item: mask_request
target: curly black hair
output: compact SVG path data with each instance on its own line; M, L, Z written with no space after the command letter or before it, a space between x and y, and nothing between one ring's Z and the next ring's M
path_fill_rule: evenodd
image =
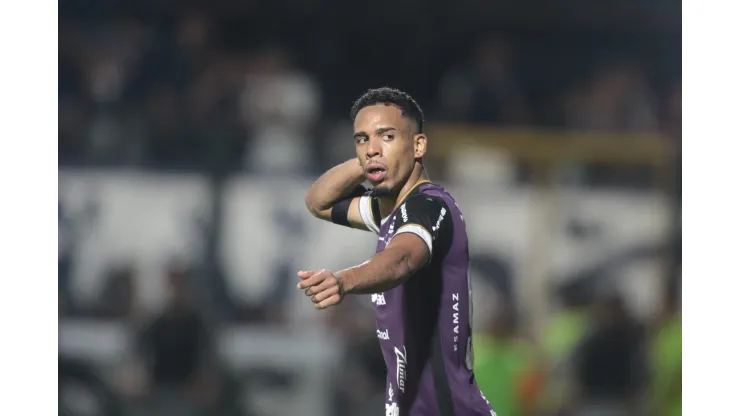
M409 94L393 88L387 87L382 87L369 90L356 100L352 107L350 114L350 118L354 121L359 111L366 107L378 104L392 105L400 109L403 116L413 120L417 126L417 133L423 133L424 116L422 111L418 104Z

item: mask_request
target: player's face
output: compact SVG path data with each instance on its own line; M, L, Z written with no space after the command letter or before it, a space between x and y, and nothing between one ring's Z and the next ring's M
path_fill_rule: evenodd
M380 104L363 108L357 115L354 122L354 136L357 155L368 179L376 189L394 192L398 192L406 182L413 171L416 160L422 157L426 149L426 137L422 134L416 134L416 126L413 121L403 116L400 109L391 105Z

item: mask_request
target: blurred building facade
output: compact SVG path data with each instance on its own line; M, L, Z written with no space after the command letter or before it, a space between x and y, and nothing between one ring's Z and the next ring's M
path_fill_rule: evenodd
M369 298L352 298L335 310L317 314L293 288L296 270L308 267L343 268L367 259L375 243L364 234L315 221L303 207L304 190L320 172L354 155L348 111L352 101L368 88L389 85L405 90L419 100L429 122L431 176L452 190L470 224L478 375L485 392L501 415L680 414L680 159L681 127L680 2L670 0L593 2L578 0L503 2L380 1L364 6L327 0L269 2L66 0L59 4L59 218L60 408L69 415L365 415L382 411L384 375Z

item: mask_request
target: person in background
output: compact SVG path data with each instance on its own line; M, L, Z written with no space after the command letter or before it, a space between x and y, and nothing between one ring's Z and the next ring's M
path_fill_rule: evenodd
M333 416L346 416L349 408L353 416L377 415L377 407L382 407L385 400L385 384L386 374L385 363L381 350L377 344L376 327L373 321L367 318L372 317L372 309L368 303L357 297L351 297L346 300L342 307L331 310L329 317L329 326L341 339L346 348L339 364L342 368L334 382L337 387L333 412Z
M97 303L95 310L95 315L104 319L120 319L133 318L136 312L137 278L135 268L130 264L120 264L113 267L108 271L107 276L104 282L104 286Z
M69 223L66 217L61 200L58 204L58 303L58 312L61 317L69 312L71 302L70 287L72 264L72 255L73 241Z
M140 340L140 352L143 363L139 381L139 391L148 392L144 405L145 414L186 416L204 414L213 400L216 385L209 364L209 357L211 341L202 316L191 300L191 281L189 271L180 264L172 264L167 271L167 286L169 299L164 311L151 322L142 332Z
M646 373L642 333L639 325L629 314L620 295L611 294L596 304L593 327L576 350L573 359L573 372L575 384L574 407L576 416L629 416L642 414L642 403L643 383Z
M542 390L543 375L539 368L534 345L518 336L516 318L513 308L506 304L492 321L487 331L475 334L473 338L475 356L474 369L479 387L483 393L494 405L498 414L510 416L532 415Z
M310 74L296 65L289 51L280 46L269 44L261 48L252 55L240 98L240 108L242 121L251 134L251 139L244 160L245 167L258 174L290 174L303 173L310 169L314 155L310 138L315 125L321 114L321 98L319 86Z
M487 125L519 125L526 121L529 117L525 96L519 81L516 76L516 51L508 40L495 34L483 38L474 48L468 67L462 70L454 70L444 77L441 83L437 99L437 118L454 122L463 122Z

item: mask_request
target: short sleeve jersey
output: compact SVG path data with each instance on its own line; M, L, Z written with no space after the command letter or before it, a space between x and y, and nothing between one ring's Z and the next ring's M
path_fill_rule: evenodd
M377 333L387 368L386 416L459 416L496 415L478 388L472 371L473 361L470 321L471 305L468 271L469 265L468 240L463 217L455 201L441 186L428 182L423 182L415 187L387 218L380 219L376 201L369 194L361 197L359 203L360 213L367 227L378 235L377 253L381 252L399 234L410 233L419 237L429 250L429 261L403 284L390 290L371 295L376 315Z

